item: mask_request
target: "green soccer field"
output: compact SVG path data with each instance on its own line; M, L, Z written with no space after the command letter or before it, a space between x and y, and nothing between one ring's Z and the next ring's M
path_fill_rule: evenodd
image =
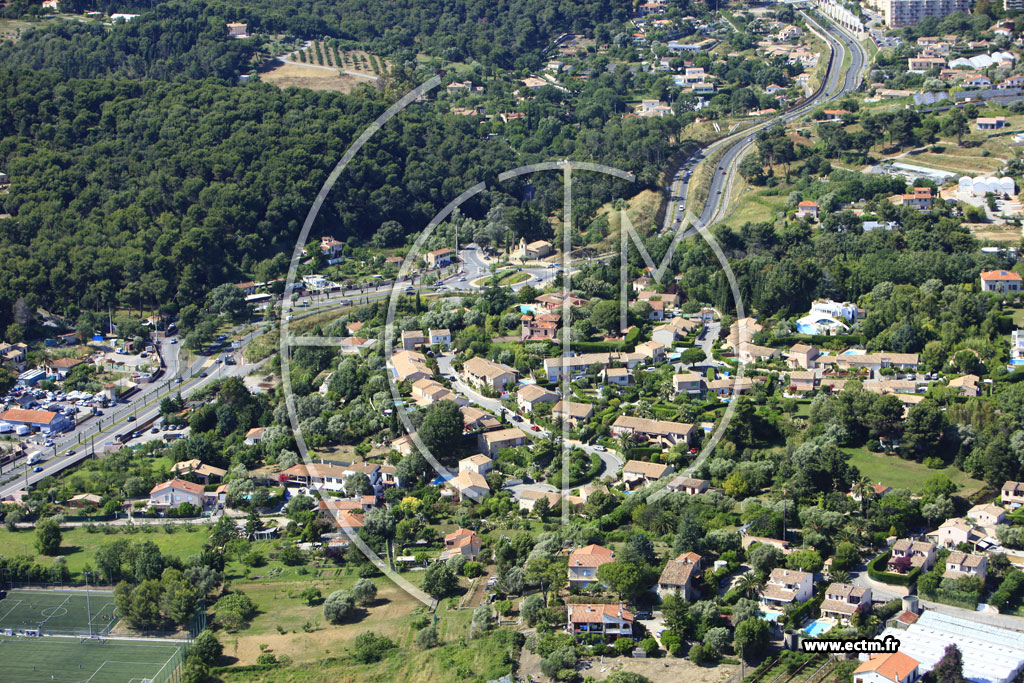
M141 683L155 679L164 680L179 663L181 646L168 643L150 643L131 641L104 640L100 642L88 639L49 637L0 637L0 671L4 680L28 683L55 681L63 683Z
M64 635L90 635L90 614L93 634L106 634L115 621L113 593L90 591L88 595L83 591L38 590L14 589L8 591L6 598L0 601L0 629L10 629L15 632L39 629L43 632Z

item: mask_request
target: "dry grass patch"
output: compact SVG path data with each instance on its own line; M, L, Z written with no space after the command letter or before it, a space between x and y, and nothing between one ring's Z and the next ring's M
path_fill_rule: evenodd
M349 93L358 86L373 83L366 79L341 73L333 68L309 65L289 64L281 63L261 75L262 80L283 89L289 87L299 87L317 90L333 91Z

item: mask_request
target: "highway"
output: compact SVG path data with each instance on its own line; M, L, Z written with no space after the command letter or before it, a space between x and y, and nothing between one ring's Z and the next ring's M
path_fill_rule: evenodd
M801 11L807 22L824 38L831 48L831 56L823 86L806 102L763 123L721 139L701 151L700 156L706 158L726 147L713 172L709 188L709 196L698 218L698 226L708 227L725 217L729 204L727 200L736 168L745 155L756 146L756 134L762 130L803 116L822 104L859 89L868 58L865 49L851 34L831 23L822 24ZM687 171L696 168L692 157L685 161L674 175L668 214L673 220L666 220L666 226L682 224L685 211L680 211L675 202L680 199L685 205L689 204L691 179L684 184L679 178ZM693 235L699 230L692 225L681 234L681 240ZM846 53L852 55L849 69L843 70Z

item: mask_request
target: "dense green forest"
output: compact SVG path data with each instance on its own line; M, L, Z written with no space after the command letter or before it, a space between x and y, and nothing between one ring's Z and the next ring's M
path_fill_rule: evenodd
M358 133L398 96L398 92L364 90L352 95L277 88L256 83L244 88L208 81L180 84L151 81L71 80L38 72L4 71L0 76L0 158L14 182L3 204L12 217L0 238L0 256L8 265L0 282L1 310L8 311L19 296L59 312L142 304L181 305L195 300L217 284L253 277L261 279L281 275L305 214L328 172ZM671 146L666 142L678 129L677 121L631 119L562 126L546 112L556 105L540 103L511 139L525 150L520 154L502 137L481 138L476 121L445 113L445 107L415 106L387 124L351 163L321 214L317 231L364 242L387 220L398 221L407 233L417 233L438 209L471 185L518 165L564 155L611 164L636 172L644 186L654 186ZM623 194L610 179L593 175L580 184L581 210ZM482 216L493 202L517 205L523 189L510 182L463 208L467 214ZM561 205L558 175L540 179L532 222ZM537 229L528 225L511 225L520 233Z
M0 41L0 60L6 67L54 71L68 78L114 77L119 78L150 78L181 81L214 78L232 81L253 67L252 60L259 46L259 41L228 39L225 19L202 4L193 2L174 2L157 8L130 22L116 22L110 29L98 23L82 23L75 21L50 22L28 31L17 43Z
M230 20L248 21L251 30L266 33L288 33L304 38L335 37L358 41L373 52L391 54L401 50L421 51L453 61L474 60L506 68L535 68L539 63L540 51L549 46L554 38L564 32L596 34L606 43L629 17L634 2L623 0L562 0L558 2L543 0L449 0L442 2L411 0L371 3L349 0L328 3L317 0L258 0L254 2L216 2L202 5ZM78 13L90 10L109 12L142 11L157 3L144 0L64 0L62 9Z

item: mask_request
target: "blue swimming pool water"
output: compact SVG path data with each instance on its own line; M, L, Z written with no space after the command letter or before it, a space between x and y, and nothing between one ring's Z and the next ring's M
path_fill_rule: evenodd
M766 611L762 613L765 620L774 622L778 620L782 616L782 612L770 611Z
M812 623L804 629L804 632L811 637L817 637L825 633L831 629L833 625L829 622L819 620Z

